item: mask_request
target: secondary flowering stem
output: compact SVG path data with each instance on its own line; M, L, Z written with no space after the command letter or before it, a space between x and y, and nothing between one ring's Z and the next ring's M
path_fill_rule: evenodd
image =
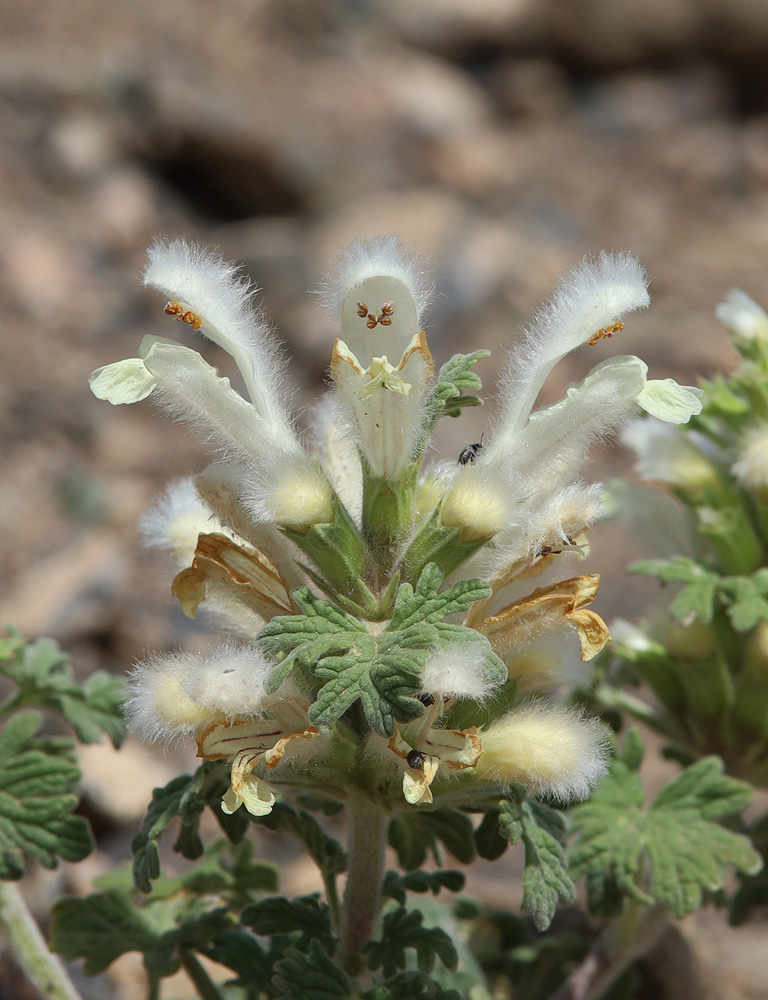
M83 1000L72 983L61 961L50 952L37 924L24 901L16 884L8 882L0 882L0 928L7 938L12 948L14 956L37 992L45 1000Z
M364 796L355 796L348 802L348 871L341 919L340 952L343 967L351 975L360 974L364 964L362 948L373 937L381 906L381 892L388 817L379 807Z

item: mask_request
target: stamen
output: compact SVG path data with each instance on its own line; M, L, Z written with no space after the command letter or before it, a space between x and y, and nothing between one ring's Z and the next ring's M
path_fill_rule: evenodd
M182 321L186 324L191 326L196 330L200 329L202 323L202 319L197 314L190 310L185 310L183 306L177 301L169 301L164 308L164 312L169 315L174 316L177 320Z
M622 331L624 328L624 324L620 321L616 321L616 322L607 327L600 329L589 338L587 342L590 346L594 346L599 341L606 338L610 339L615 334Z

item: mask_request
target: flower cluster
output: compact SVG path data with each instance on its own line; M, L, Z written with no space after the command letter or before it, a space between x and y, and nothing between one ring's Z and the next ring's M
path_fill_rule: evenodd
M145 336L136 357L97 369L90 382L95 395L117 405L152 398L203 433L217 452L216 465L169 488L143 520L149 539L172 552L178 570L172 588L186 614L194 617L199 606L212 609L233 637L211 655L169 654L151 657L134 669L128 715L134 730L149 740L195 737L201 758L231 762L231 786L221 808L265 815L275 801L273 787L311 785L341 799L354 788L393 810L444 800L471 805L515 784L564 801L585 795L605 770L604 737L595 722L542 696L567 681L610 640L604 621L588 607L597 592L598 577L577 573L585 552L585 532L600 510L600 487L580 481L580 468L592 443L618 431L640 407L661 421L681 423L700 410L699 390L647 378L647 366L634 355L603 361L553 405L533 409L551 368L572 350L621 332L623 315L649 304L645 275L635 258L622 253L586 260L562 280L508 358L495 419L483 437L441 462L426 458L435 423L481 401L465 391L481 387L473 367L487 352L454 356L436 373L422 323L431 289L422 259L388 235L344 250L321 290L326 308L340 321L341 335L332 346L330 369L335 391L317 408L312 441L305 445L289 414L283 364L270 329L253 304L253 289L232 264L184 240L154 244L143 282L169 299L164 312L223 347L234 359L246 391L243 396L193 349L173 340Z

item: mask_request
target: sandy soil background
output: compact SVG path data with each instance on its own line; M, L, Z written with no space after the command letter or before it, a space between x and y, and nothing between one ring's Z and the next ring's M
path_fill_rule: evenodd
M145 332L173 335L159 300L138 285L146 246L156 234L197 238L246 264L293 359L290 370L305 405L322 393L333 330L307 293L337 248L356 237L396 231L431 255L439 293L427 327L436 360L484 345L495 352L479 369L490 389L505 349L560 273L599 249L632 249L652 276L653 308L631 319L620 341L581 352L561 365L544 394L550 399L610 352L640 353L655 376L690 382L731 364L734 356L713 316L714 306L734 284L768 305L768 4L763 0L503 0L109 0L1 0L0 19L0 617L31 635L53 635L71 652L79 676L99 666L120 672L147 650L212 641L205 624L187 621L169 598L170 567L140 546L134 522L167 479L202 467L206 457L197 440L144 405L114 409L90 396L86 380L92 368L132 355ZM123 857L152 787L192 764L191 752L165 755L131 744L116 758L104 747L84 753L87 790L100 835L100 853L81 867L30 883L39 906ZM766 937L724 932L718 915L690 921L692 939L702 941L717 996L736 999L768 996ZM638 549L614 527L597 531L592 566L605 574L598 611L631 615L647 591L621 569ZM82 984L86 997L136 997L137 963L122 959L111 982ZM450 455L485 429L487 413L474 411L442 431ZM595 476L626 474L632 458L618 449L603 449L592 466ZM2 1000L27 996L6 959L0 989ZM297 865L286 868L289 893L311 885L311 874ZM212 349L205 356L227 372L227 359ZM491 897L494 887L481 869L477 885ZM514 899L514 883L495 892ZM179 981L165 995L183 994Z

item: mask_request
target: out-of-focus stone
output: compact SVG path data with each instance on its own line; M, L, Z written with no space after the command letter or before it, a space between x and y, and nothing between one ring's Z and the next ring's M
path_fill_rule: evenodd
M385 14L397 28L410 40L426 46L460 50L473 45L492 42L497 45L501 38L507 38L511 44L517 45L536 36L546 25L546 6L534 0L473 0L472 4L463 0L419 0L418 4L409 0L395 0L386 6Z

